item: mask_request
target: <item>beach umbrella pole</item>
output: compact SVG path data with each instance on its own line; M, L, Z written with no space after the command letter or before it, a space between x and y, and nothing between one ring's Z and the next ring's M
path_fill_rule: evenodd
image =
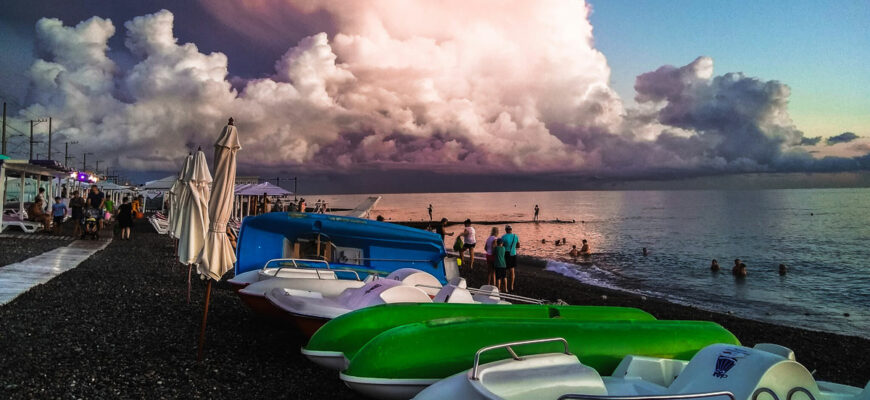
M197 361L202 361L203 355L205 332L207 320L207 316L209 307L210 300L210 296L212 285L212 281L210 278L207 285L205 302L202 321L201 327L201 331L199 337L198 346Z

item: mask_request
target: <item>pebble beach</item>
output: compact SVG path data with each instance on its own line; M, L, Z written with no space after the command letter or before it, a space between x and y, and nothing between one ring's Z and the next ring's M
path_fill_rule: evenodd
M219 282L212 290L204 361L196 362L196 349L206 285L194 275L189 305L187 301L187 268L177 263L171 238L157 235L145 221L136 224L132 242L116 240L76 268L28 291L7 305L0 306L0 342L3 346L0 361L0 398L219 398L358 398L339 379L337 374L310 363L298 352L306 339L291 327L259 318L242 304L225 281ZM521 256L516 294L577 304L627 306L642 308L660 319L691 319L715 321L733 332L747 346L768 341L790 347L802 363L820 379L863 387L870 376L870 361L860 355L870 349L869 339L769 324L587 285L543 269L544 261ZM479 286L486 280L482 263L470 271L462 271L470 286ZM24 239L20 251L34 256L44 251L42 241ZM7 256L8 243L3 242L3 266L24 256Z

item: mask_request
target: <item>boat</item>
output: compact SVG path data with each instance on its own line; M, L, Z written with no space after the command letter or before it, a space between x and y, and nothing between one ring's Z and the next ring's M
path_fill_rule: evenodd
M404 268L392 272L385 278L369 279L358 287L345 289L339 292L334 286L343 283L339 280L320 280L316 281L326 290L301 290L290 287L277 287L265 293L265 297L271 304L299 327L301 331L310 337L326 322L336 317L351 311L380 304L393 303L411 303L439 301L444 302L475 302L474 297L468 290L455 285L442 286L438 280L430 274L411 268ZM483 298L493 303L488 295ZM493 302L500 302L497 297ZM461 284L464 285L464 280L460 280Z
M472 367L473 361L468 355L482 348L509 342L557 337L564 338L570 347L571 352L583 359L585 364L603 374L611 374L626 355L630 355L683 360L690 358L703 348L711 344L720 343L739 345L737 338L717 323L702 321L600 321L590 322L552 319L517 319L450 318L403 325L383 332L366 343L352 358L340 376L347 386L369 397L391 399L408 399L435 382ZM552 349L552 343L536 343L515 350L518 355L538 354ZM489 352L481 355L479 362L492 362L506 357L508 352Z
M327 368L338 370L346 369L349 358L353 357L359 349L376 336L388 330L407 324L451 317L469 317L535 319L551 319L592 321L605 320L656 320L651 314L636 308L601 306L575 306L524 304L517 304L506 307L494 307L484 304L442 303L409 303L385 304L368 307L342 315L329 321L313 334L307 345L302 348L301 352L312 361Z
M275 289L279 289L291 291L301 291L302 293L317 292L324 296L337 296L347 289L362 287L368 281L376 279L376 275L369 275L364 282L357 274L355 279L338 279L335 270L310 269L310 270L300 269L296 271L314 271L313 277L305 275L294 275L290 274L284 275L282 270L268 279L261 280L240 288L237 292L240 299L255 312L265 317L276 319L286 319L286 313L269 301L266 296L270 292Z
M322 260L300 259L283 258L268 260L261 269L247 271L227 280L236 292L252 284L259 282L276 278L283 279L338 279L341 277L348 279L352 277L360 278L358 272L347 270L337 273L331 265L326 261ZM343 272L345 276L340 276Z
M752 348L727 344L712 344L702 349L689 361L632 355L625 356L609 376L601 376L600 371L580 361L587 358L571 354L567 341L562 338L510 343L482 348L467 355L473 367L438 382L421 391L414 400L449 399L492 400L535 399L599 399L617 398L672 399L701 398L740 400L769 399L800 400L870 400L870 381L863 389L822 381L816 381L808 370L795 360L794 352L785 347L773 344L759 344ZM522 357L514 356L516 347L553 341L563 346L562 352L530 355ZM479 360L485 352L506 352L513 356L507 359L481 364Z
M447 258L441 237L435 233L390 223L345 216L296 212L274 212L245 218L240 229L237 248L234 285L244 286L260 280L270 273L261 271L268 268L270 261L280 260L284 269L292 269L289 260L325 260L325 265L310 265L302 269L322 268L328 265L333 269L357 271L364 277L370 274L385 275L402 268L415 268L433 275L443 285L459 275L455 260ZM340 279L350 279L350 276L338 274ZM241 275L252 271L258 271L256 275ZM307 275L311 278L310 272L300 272Z

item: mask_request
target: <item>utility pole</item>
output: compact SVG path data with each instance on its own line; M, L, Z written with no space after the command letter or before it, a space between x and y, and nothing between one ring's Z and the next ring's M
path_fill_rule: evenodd
M73 159L75 157L73 156L69 156L69 145L72 144L76 144L79 142L71 142L67 141L66 143L65 141L65 148L64 165L69 168L69 160Z
M52 119L53 118L49 117L48 146L48 154L47 159L50 160L52 159Z
M3 102L2 121L2 151L0 151L0 154L6 154L7 147L6 128L6 111L7 107L6 102Z
M33 128L37 125L42 122L46 122L46 120L44 119L40 119L36 120L30 120L30 140L29 159L34 159L33 156L34 156L33 147L34 143L39 143L42 141L35 141L33 138L34 133Z
M83 166L82 171L86 171L86 158L88 154L93 155L93 153L89 152L85 152L87 153L83 153Z
M95 174L99 175L99 166L102 160L96 160Z

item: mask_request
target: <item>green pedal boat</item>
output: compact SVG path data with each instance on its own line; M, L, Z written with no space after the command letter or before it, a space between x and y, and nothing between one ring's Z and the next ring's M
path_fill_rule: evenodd
M571 352L583 360L584 364L604 375L610 375L622 359L628 355L687 360L704 347L717 343L740 345L737 338L718 324L701 321L598 321L594 322L556 319L512 319L452 318L404 325L385 331L371 340L354 355L340 377L352 389L374 398L403 399L411 398L426 387L442 379L472 367L474 361L469 355L482 348L508 342L557 337L567 339ZM562 350L555 343L540 343L516 349L519 356ZM486 363L510 357L509 352L494 352L483 353L479 362Z
M520 304L510 305L436 303L401 303L380 305L361 309L338 317L328 322L315 333L302 351L311 361L331 369L342 370L346 368L348 360L362 347L376 336L390 329L403 325L437 319L456 317L477 317L515 319L553 319L583 321L624 320L656 320L653 316L646 312L636 308L597 306L568 306Z

